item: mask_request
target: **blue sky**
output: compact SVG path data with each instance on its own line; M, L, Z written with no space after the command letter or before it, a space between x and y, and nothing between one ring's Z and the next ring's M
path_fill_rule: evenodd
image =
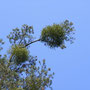
M67 48L63 50L59 49L60 48L53 50L45 46L41 43L39 42L31 45L30 50L31 54L35 56L37 55L39 60L46 59L47 66L52 68L52 72L53 70L55 73L54 79L53 82L53 90L90 90L90 26L90 0L0 0L0 38L3 38L6 43L4 46L5 49L4 49L2 53L5 53L6 51L9 47L10 46L6 37L13 28L20 27L24 24L33 25L35 33L36 38L39 38L42 28L46 26L46 25L50 25L54 23L59 23L67 19L70 21L72 21L76 30L75 39L76 37L75 43L71 45L69 44L67 44Z

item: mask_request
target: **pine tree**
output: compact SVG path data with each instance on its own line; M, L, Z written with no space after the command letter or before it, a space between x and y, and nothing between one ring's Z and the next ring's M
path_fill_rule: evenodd
M65 20L63 23L59 24L57 24L49 25L43 28L41 34L40 38L36 40L34 40L33 36L34 32L33 27L25 24L20 28L22 29L17 28L13 29L13 31L6 37L8 38L11 45L9 51L8 49L8 54L3 55L5 56L0 55L0 90L46 90L44 89L48 88L52 89L51 84L52 86L52 81L54 73L52 73L50 74L51 69L46 66L45 60L41 61L37 60L37 59L36 55L35 57L31 55L30 56L29 49L31 44L38 42L45 43L43 44L51 48L56 48L60 47L62 49L66 48L66 44L65 46L66 41L70 41L68 42L73 43L74 37L73 39L74 30L73 23L68 21L69 20ZM3 49L2 46L4 43L2 39L0 39L0 52Z

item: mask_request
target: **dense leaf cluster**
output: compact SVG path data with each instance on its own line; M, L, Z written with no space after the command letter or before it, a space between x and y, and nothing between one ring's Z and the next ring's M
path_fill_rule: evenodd
M12 57L11 62L12 60L17 64L19 64L24 62L28 60L29 56L29 52L26 47L23 47L23 45L16 45L12 46L13 47L9 50L9 54L13 56Z
M73 39L72 34L74 34L73 31L74 31L74 27L73 26L72 27L73 23L68 21L67 19L66 21L63 22L65 23L58 24L54 24L50 26L46 26L45 29L44 27L41 33L41 41L45 43L46 46L47 44L50 48L61 47L62 49L66 47L65 45L65 41L68 41L73 42L74 37Z

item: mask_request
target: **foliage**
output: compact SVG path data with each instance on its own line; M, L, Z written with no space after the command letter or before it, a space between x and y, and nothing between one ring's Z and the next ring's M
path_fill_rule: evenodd
M63 48L62 49L66 47L65 45L65 41L68 41L73 42L73 38L74 39L71 35L75 33L72 32L74 31L74 27L72 27L73 23L68 21L67 19L66 21L63 22L65 23L58 24L54 24L51 26L47 26L44 28L43 29L41 33L41 41L46 43L44 44L47 45L51 48L59 47Z
M33 40L33 36L32 35L34 34L33 27L31 26L29 26L25 24L23 25L22 25L21 29L17 28L13 29L13 32L9 32L11 33L6 37L8 38L10 43L13 45L17 44L18 45L25 45Z
M8 68L6 63L7 63L5 60L5 58L1 58L3 59L0 59L0 90L6 90L6 89L10 90L14 88L18 85L19 79L19 78L18 74L14 71L13 71L9 68ZM4 61L3 62L3 60L4 60Z
M12 55L12 59L10 60L14 60L15 63L18 64L22 63L28 60L29 56L28 57L29 53L30 52L26 49L28 48L23 47L23 45L16 45L12 46L12 47L9 52L10 55Z
M2 46L4 43L2 39L0 39L0 51L3 49Z
M39 62L39 63L37 61L37 58L35 57L31 57L31 60L26 63L23 64L18 66L16 65L15 67L14 62L12 65L12 62L9 66L6 64L4 64L8 62L5 61L4 63L2 59L0 61L0 90L4 89L6 90L6 89L10 90L14 89L12 90L40 90L42 87L47 88L45 87L50 87L52 83L52 80L54 73L53 74L49 74L50 68L47 68L45 62L45 61L44 59L42 65L40 61ZM38 63L38 65L37 67L37 63ZM23 78L24 77L26 78Z
M26 89L33 90L38 90L42 87L47 88L45 87L50 87L51 89L50 85L51 87L53 75L54 73L53 74L49 74L50 69L46 67L45 61L44 59L42 65L40 61L39 62L39 66L36 66L36 62L34 63L35 64L30 66L30 70L31 71L27 70L27 75L30 74L30 75L26 77L26 81L25 79L26 83L25 81L26 84L23 85L25 85L24 88L26 90Z
M73 23L66 20L66 21L60 24L53 24L52 26L48 26L42 29L41 35L39 39L38 40L34 40L33 34L34 34L32 26L24 25L23 25L21 29L16 28L12 30L14 31L10 33L7 37L8 38L11 45L9 50L8 53L10 54L4 55L5 56L0 55L0 90L46 90L44 89L48 88L52 89L51 84L52 86L52 81L54 73L50 73L51 69L46 66L45 60L41 61L43 62L37 60L37 57L34 57L30 55L29 51L29 47L31 44L36 42L39 41L43 42L51 48L59 47L63 48L62 49L66 47L65 45L65 41L69 41L72 42L74 38L72 36L74 30L73 26L72 28ZM5 43L0 38L0 50L3 49L1 45Z

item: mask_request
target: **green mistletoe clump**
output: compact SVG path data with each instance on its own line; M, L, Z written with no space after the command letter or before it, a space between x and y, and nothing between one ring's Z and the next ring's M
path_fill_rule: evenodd
M15 63L18 64L25 62L27 59L28 61L29 53L26 47L23 47L23 45L14 45L16 46L12 46L11 52L10 52L12 56L12 58L13 58Z
M41 41L45 43L46 46L47 44L50 48L61 47L62 49L66 47L65 45L65 41L68 41L73 42L74 37L73 39L72 34L74 34L73 31L74 31L74 27L73 26L72 27L73 23L68 21L67 19L66 21L63 22L65 23L58 24L54 24L50 26L46 26L45 29L44 27L41 33Z

